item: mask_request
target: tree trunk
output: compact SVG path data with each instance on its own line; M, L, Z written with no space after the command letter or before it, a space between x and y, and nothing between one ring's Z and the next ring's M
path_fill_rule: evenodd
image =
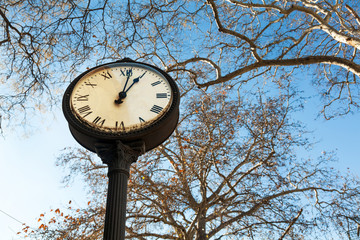
M195 240L205 240L207 239L206 228L206 211L204 210L200 210L199 212L197 224L197 229L196 236Z

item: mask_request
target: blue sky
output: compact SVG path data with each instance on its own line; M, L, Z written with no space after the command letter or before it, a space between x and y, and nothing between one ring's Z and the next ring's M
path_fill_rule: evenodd
M51 124L46 123L45 119L30 136L24 138L22 132L5 132L6 138L0 138L0 187L1 191L0 204L0 235L2 240L20 239L16 233L23 228L18 221L27 223L30 227L37 228L39 225L37 221L41 213L49 212L51 208L55 208L66 206L70 199L74 205L85 206L86 202L86 193L80 183L70 187L66 187L60 182L64 173L61 168L55 166L55 161L61 150L67 146L78 145L73 139L69 131L65 120L60 109L55 114L56 119L51 118ZM17 221L3 213L3 211L17 219ZM46 127L40 130L41 125Z
M322 120L324 119L313 121L308 121L308 128L315 130L314 135L319 141L319 142L314 150L314 154L320 155L320 151L326 150L327 151L336 150L338 159L338 162L334 164L338 169L343 172L347 172L349 167L351 172L355 175L359 177L360 175L360 148L359 144L360 132L360 114L355 114L328 121Z

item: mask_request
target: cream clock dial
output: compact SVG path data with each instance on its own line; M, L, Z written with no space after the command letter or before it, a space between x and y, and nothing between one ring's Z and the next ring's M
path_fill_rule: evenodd
M130 131L138 129L150 124L162 116L167 111L171 104L172 100L172 93L170 84L161 74L153 70L143 66L129 65L118 65L114 64L96 69L87 74L78 81L73 90L71 96L71 106L77 117L89 125L95 128L100 128L112 132Z

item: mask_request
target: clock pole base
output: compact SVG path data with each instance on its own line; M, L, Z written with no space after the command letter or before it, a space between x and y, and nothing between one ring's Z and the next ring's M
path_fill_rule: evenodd
M108 176L109 180L107 196L106 210L104 230L104 240L124 240L125 238L126 205L127 195L127 189L129 173L131 164L136 161L139 156L144 153L145 146L143 142L135 142L130 145L125 145L118 140L115 144L97 144L95 148L98 155L104 163L108 165Z

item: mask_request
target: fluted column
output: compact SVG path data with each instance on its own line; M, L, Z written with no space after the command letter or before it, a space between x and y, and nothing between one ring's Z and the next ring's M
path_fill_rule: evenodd
M125 240L125 235L126 209L127 191L130 165L137 160L138 156L142 154L145 148L143 142L137 142L130 145L124 145L119 141L115 144L97 144L96 149L97 153L104 163L108 165L108 176L109 180L107 196L106 210L104 232L104 240Z

